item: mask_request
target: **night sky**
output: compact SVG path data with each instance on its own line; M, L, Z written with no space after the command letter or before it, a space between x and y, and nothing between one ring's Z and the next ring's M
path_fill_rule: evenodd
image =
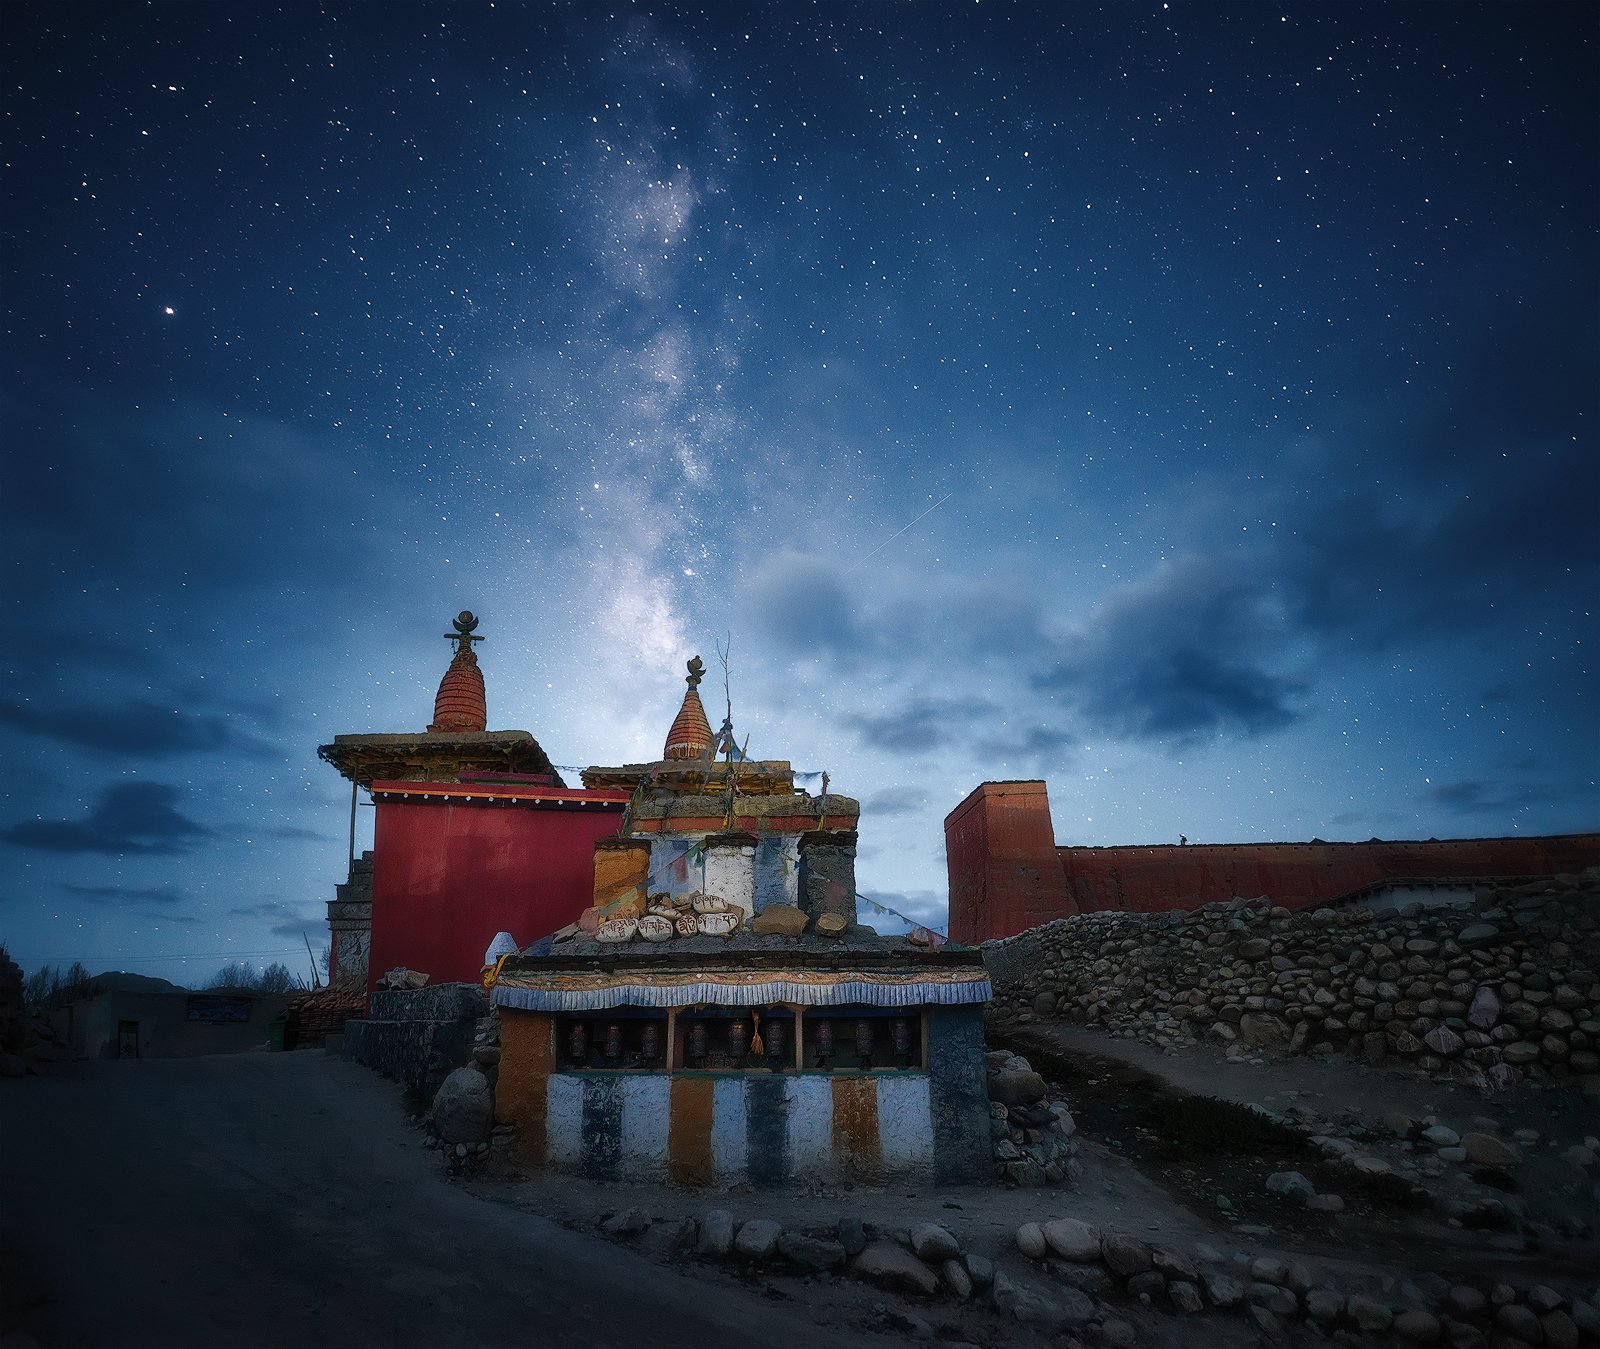
M559 766L655 759L698 651L714 723L724 710L714 643L731 632L733 717L753 756L786 758L863 801L862 891L943 925L943 816L983 779L1046 777L1060 842L1112 844L1556 833L1599 827L1597 351L1597 14L1594 5L801 4L71 5L7 3L3 20L4 594L0 934L25 968L74 960L202 983L229 959L305 961L346 858L348 788L314 751L336 733L422 730L451 648L441 637L460 608L480 614L491 727L531 730Z

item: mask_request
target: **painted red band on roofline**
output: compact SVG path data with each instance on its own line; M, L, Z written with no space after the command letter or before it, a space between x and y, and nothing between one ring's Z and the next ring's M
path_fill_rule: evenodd
M567 789L547 787L529 783L444 783L409 780L374 781L369 789L373 795L406 795L415 798L424 796L457 798L539 800L557 803L588 803L602 807L626 805L632 794L616 789Z

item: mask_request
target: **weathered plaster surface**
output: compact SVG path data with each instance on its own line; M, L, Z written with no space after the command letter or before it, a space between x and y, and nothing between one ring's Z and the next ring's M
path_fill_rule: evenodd
M722 1183L737 1183L745 1180L748 1163L747 1117L744 1096L745 1083L741 1077L716 1080L714 1091L714 1114L712 1124L712 1155L715 1172Z
M797 834L763 835L758 842L754 864L754 910L758 913L770 904L780 904L798 907L799 887L799 851Z
M548 1095L548 1163L556 1169L579 1170L584 1147L583 1128L583 1079L573 1075L555 1074L550 1079Z
M882 1076L877 1079L877 1114L883 1165L886 1170L894 1173L931 1174L935 1158L933 1122L931 1116L930 1083L926 1075L900 1077Z
M800 1176L820 1175L832 1162L832 1083L822 1075L785 1078L785 1096L787 1108L787 1134L786 1143L788 1164L792 1174Z
M985 1073L985 1045L981 1009L974 1007L930 1008L927 1018L927 1048L930 1082L930 1110L933 1132L935 1177L939 1183L980 1183L990 1179L993 1164L988 1116L988 1096Z
M668 1168L671 1079L664 1076L634 1076L619 1079L622 1085L621 1138L618 1163L622 1176L629 1180L659 1180L665 1178Z
M751 844L728 845L715 843L706 846L703 888L707 894L718 896L736 907L748 917L753 916L755 845Z

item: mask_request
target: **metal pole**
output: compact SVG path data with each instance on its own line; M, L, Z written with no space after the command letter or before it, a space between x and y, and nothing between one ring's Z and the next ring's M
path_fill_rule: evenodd
M350 812L349 853L347 875L347 881L353 878L354 863L356 859L356 835L358 782L352 777L352 792Z

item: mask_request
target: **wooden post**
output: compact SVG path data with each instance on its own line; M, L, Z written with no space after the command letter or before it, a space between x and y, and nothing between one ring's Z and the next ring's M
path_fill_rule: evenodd
M347 874L347 881L353 878L354 863L356 859L356 835L358 782L352 777L352 792L350 814L349 841L349 852Z

